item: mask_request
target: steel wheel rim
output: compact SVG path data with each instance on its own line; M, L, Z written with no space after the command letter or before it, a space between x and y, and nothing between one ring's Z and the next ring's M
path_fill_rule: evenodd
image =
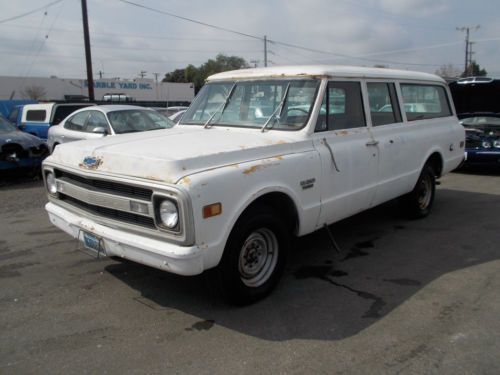
M431 178L429 175L425 175L422 179L420 183L420 186L418 200L419 208L423 210L427 208L429 206L432 196L432 187Z
M278 241L275 234L270 230L266 228L261 228L254 231L247 237L242 246L240 251L238 268L242 282L249 287L258 287L267 282L273 273L277 263L279 248Z

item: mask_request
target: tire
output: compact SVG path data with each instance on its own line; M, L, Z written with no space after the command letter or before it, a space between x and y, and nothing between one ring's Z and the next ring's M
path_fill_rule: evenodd
M237 305L244 305L252 303L265 297L274 289L283 273L290 245L290 231L284 221L280 219L276 212L267 206L260 205L251 208L241 216L235 225L228 239L221 262L217 269L219 285L224 297L231 303Z
M411 192L404 196L404 204L407 215L412 219L416 219L426 217L431 211L434 202L436 181L435 173L432 167L428 164L426 164L423 169L412 192Z

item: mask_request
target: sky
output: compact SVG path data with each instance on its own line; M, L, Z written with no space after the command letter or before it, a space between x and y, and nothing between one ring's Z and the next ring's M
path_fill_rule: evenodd
M497 0L343 0L210 0L87 0L94 77L131 79L138 78L142 71L146 78L154 78L154 72L161 78L166 73L191 64L198 66L220 53L242 57L253 65L264 66L264 35L268 38L268 65L329 64L367 66L382 65L394 68L434 73L441 65L450 64L463 71L465 60L465 33L456 29L469 25L474 59L493 77L500 77L500 11ZM82 22L81 0L0 0L0 52L0 75L30 77L86 78ZM208 24L236 32L223 31L200 23ZM165 13L191 19L197 23L174 17Z

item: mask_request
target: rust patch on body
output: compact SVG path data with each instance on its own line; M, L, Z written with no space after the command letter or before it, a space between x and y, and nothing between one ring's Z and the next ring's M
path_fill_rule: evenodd
M189 177L185 177L182 179L182 183L186 185L189 185L191 183L191 179Z

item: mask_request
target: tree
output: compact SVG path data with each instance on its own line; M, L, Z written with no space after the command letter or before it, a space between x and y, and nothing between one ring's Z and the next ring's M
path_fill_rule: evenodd
M43 99L46 95L47 94L45 89L44 88L40 86L32 85L33 86L28 86L23 89L20 93L25 99L38 100Z
M466 71L463 76L485 76L487 75L487 71L486 70L481 68L477 62L473 60Z
M441 67L435 71L435 74L443 78L455 78L460 76L461 74L461 70L453 65L454 64L443 64L445 65L441 65Z
M162 82L190 82L194 83L196 94L204 84L207 77L217 73L232 70L236 70L249 67L248 63L243 58L235 56L227 56L223 54L218 54L215 59L210 59L199 67L196 67L191 64L183 69L177 69L172 72L166 74Z

